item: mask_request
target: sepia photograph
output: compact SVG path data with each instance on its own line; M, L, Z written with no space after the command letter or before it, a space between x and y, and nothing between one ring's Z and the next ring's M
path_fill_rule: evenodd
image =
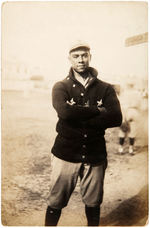
M1 226L62 226L67 227L98 226L109 227L122 226L135 227L148 225L149 188L148 145L148 1L6 1L1 3Z

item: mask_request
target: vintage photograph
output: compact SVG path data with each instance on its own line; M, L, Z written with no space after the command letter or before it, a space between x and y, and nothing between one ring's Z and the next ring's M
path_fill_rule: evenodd
M148 187L149 183L148 178L148 84L148 1L6 1L1 4L1 155L1 226L80 226L144 226L148 224Z

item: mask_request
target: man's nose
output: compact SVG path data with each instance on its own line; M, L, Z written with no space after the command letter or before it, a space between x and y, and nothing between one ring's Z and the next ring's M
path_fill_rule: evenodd
M83 62L83 57L81 56L79 56L79 62Z

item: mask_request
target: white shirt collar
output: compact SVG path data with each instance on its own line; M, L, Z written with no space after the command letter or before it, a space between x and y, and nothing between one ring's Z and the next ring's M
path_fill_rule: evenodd
M74 70L73 69L74 75L76 79L77 80L86 88L87 87L89 83L92 78L92 76L88 73L87 72L88 76L85 78L83 78L79 73Z

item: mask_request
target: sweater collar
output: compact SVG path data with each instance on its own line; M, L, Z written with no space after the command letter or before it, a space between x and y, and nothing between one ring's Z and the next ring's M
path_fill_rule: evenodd
M91 67L88 68L88 73L91 77L92 78L88 84L86 88L87 90L96 80L97 82L97 77L98 73L97 70ZM71 79L75 82L83 86L78 80L77 81L74 75L73 69L71 67L70 70L68 77L69 75L70 79Z

